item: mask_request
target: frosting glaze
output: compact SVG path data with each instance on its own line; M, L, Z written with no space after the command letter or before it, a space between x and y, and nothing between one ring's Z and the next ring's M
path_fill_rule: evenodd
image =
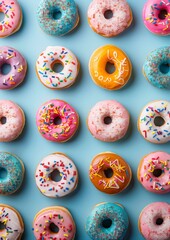
M96 240L123 240L126 236L129 225L128 215L127 214L124 208L120 205L116 203L103 203L96 205L87 219L85 229L86 227L86 231L91 239ZM109 228L105 228L104 225L104 221L108 221L106 220L111 220L111 225Z
M131 76L132 66L130 61L126 54L120 49L115 46L111 45L105 45L105 46L98 48L92 55L89 62L89 68L90 74L94 82L101 87L105 88L109 90L116 90L121 88L126 85ZM106 66L108 62L109 62L115 66L115 71L111 74L106 71Z
M39 109L37 113L36 120L37 126L39 131L43 137L50 141L59 142L64 142L69 140L75 133L78 127L79 123L79 117L75 110L69 104L64 101L56 99L53 99L43 104ZM54 123L56 119L60 119L61 120L61 124L56 124Z
M16 87L24 80L26 73L27 68L27 64L25 60L21 54L15 49L10 47L0 47L0 69L5 64L9 64L11 67L11 71L7 74L5 75L4 76L0 70L0 89L4 89L3 90L7 89L11 89Z
M19 160L16 156L9 153L4 152L0 152L0 172L2 168L3 169L6 171L7 175L5 178L0 178L0 194L6 195L11 194L17 191L21 185L23 180L24 174L24 166L20 159Z
M119 155L112 153L107 152L105 153L101 153L94 157L90 166L89 174L91 182L92 182L97 189L103 192L110 194L115 194L119 193L125 189L129 184L131 180L131 170L129 166ZM109 170L107 169L112 170L113 175L108 177L105 175L105 171Z
M19 5L17 0L0 0L0 12L3 12L5 16L3 20L1 21L0 22L0 38L6 37L14 33L19 30L20 27L22 23L22 14L21 10L20 5Z
M144 75L148 81L156 87L161 88L166 88L170 89L170 73L168 72L163 72L160 70L162 65L168 65L170 62L170 47L163 47L156 49L150 53L147 57L143 66L143 71Z
M139 230L146 240L169 240L170 238L170 223L169 225L170 219L170 204L163 202L155 202L151 204L150 204L143 209L140 215L139 220ZM157 224L157 220L159 219L161 219L163 220L162 224Z
M41 53L36 63L36 68L38 77L43 84L47 87L51 88L52 89L59 89L68 87L72 85L75 81L79 71L79 63L75 55L68 49L64 47L56 46L47 47L47 49ZM60 63L64 66L62 71L58 73L54 72L52 68L55 63Z
M165 152L154 152L147 155L142 159L138 169L138 180L140 181L144 188L148 189L147 190L152 192L161 194L170 192L170 179L169 175L170 171L170 154L169 154ZM155 176L157 170L161 171L160 172L160 176Z
M93 0L89 6L88 11L88 20L91 27L94 31L103 36L108 37L116 36L117 35L124 31L124 30L130 26L133 18L132 16L132 12L126 0ZM110 19L105 18L105 12L109 10L112 11L113 15Z
M20 107L18 105L11 101L7 100L0 100L0 142L9 142L14 140L22 133L25 123L25 118L24 113ZM6 119L6 123L4 124L1 122L4 117Z
M36 183L41 192L46 196L51 197L62 197L67 195L73 191L77 186L78 180L78 173L76 167L72 161L65 155L61 153L56 153L49 155L43 159L37 167L35 177L36 175ZM58 182L53 181L51 178L51 174L54 170L58 170L60 172L61 180Z
M78 9L74 1L75 0L41 0L39 4L39 6L37 10L37 18L40 26L44 32L51 35L60 36L65 35L76 27L79 21ZM58 19L55 18L55 13L60 13L61 17Z
M88 117L87 122L88 127L92 135L99 140L109 142L113 142L118 140L124 137L128 129L129 123L129 114L127 110L119 103L117 101L111 100L106 100L104 101L98 102L91 110ZM105 124L105 119L109 117L111 119L111 123L109 124Z
M24 225L22 219L20 215L15 209L10 206L5 205L1 204L0 205L0 222L4 224L5 228L6 229L1 230L0 233L0 239L3 240L17 240L21 239L21 236L24 230Z
M115 46L111 45L105 45L95 50L90 59L89 64L89 71L93 81L99 86L106 89L111 90L116 90L121 88L125 86L131 77L132 67L131 63L128 57L122 50ZM115 69L115 71L111 74L106 71L106 67L108 62L114 65Z
M155 34L162 35L169 35L170 33L170 4L169 0L148 0L145 4L143 10L143 20L146 27L150 31ZM162 14L163 16L163 17L161 16Z
M58 207L54 206L55 207L51 207L43 209L35 216L33 225L33 229L36 240L46 240L50 239L55 240L55 239L66 240L74 240L75 233L76 231L76 227L73 219L69 211L66 209L62 207ZM50 227L52 223L56 225L59 229L58 233L51 232Z
M153 143L159 143L157 144L164 143L170 141L170 104L168 101L160 100L158 101L154 101L146 105L142 111L139 117L138 123L138 127L139 131L144 138L149 141ZM164 124L160 126L155 125L155 119L160 117L163 118Z

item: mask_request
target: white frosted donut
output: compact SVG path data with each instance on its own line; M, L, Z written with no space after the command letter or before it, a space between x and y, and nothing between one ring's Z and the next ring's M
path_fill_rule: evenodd
M36 170L35 179L36 177L36 182L37 186L42 193L43 194L48 197L54 197L52 198L58 197L62 197L67 195L73 191L77 186L78 180L78 172L75 165L74 164L67 156L61 153L55 153L50 155L49 155L42 160L39 164ZM59 182L53 181L51 178L51 174L57 169L60 173L61 179Z
M79 63L75 55L68 49L64 47L60 46L50 46L46 48L46 50L41 53L37 60L36 65L36 69L37 75L40 81L47 87L53 89L58 89L67 88L71 86L75 81L77 77L79 70ZM59 63L63 65L63 69L60 73L59 71L58 73L53 70L53 66L57 63Z
M147 140L153 143L159 143L157 144L165 143L169 141L170 141L170 103L167 101L162 100L158 100L147 104L142 111L139 117L138 124L138 128L142 136Z

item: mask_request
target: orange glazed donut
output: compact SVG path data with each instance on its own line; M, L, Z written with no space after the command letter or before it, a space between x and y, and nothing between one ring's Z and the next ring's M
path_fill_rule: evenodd
M108 152L104 152L95 156L92 161L90 166L90 170L89 173L90 179L94 186L99 190L108 194L115 194L119 193L125 189L126 188L127 188L131 180L132 174L131 169L127 163L123 160L123 158L118 155L114 153Z
M103 88L110 90L117 90L125 86L131 77L132 67L131 63L128 57L122 50L115 46L111 45L105 45L95 50L90 59L89 64L89 71L92 79L95 83L97 85ZM115 69L116 70L112 73L108 73L106 69L107 63L110 63L114 65Z

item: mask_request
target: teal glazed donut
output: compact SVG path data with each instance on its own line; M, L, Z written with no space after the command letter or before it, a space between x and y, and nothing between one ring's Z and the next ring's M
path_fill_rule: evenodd
M150 53L147 57L143 66L143 73L145 77L150 83L156 87L161 88L165 88L170 89L170 73L169 69L170 59L170 47L163 47L156 49Z
M96 205L94 209L92 211L90 215L87 219L85 229L86 227L86 231L92 240L123 240L126 236L129 224L129 221L128 216L125 210L122 206L117 203L101 203L97 205Z
M22 162L19 158L12 154L5 152L0 152L0 194L5 195L9 195L17 191L21 185L23 180L24 174L24 166ZM3 171L6 174L1 175Z
M78 9L74 0L41 0L37 11L37 16L39 24L43 31L47 33L48 34L56 36L61 36L66 34L72 30L76 27L79 21ZM56 19L55 15L59 14L57 15L59 16L60 13L60 18Z

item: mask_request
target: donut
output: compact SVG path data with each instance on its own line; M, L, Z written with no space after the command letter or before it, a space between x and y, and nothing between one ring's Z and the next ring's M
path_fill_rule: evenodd
M26 74L27 68L27 63L25 59L23 57L16 49L9 47L3 46L5 47L0 47L0 89L4 90L8 89L12 89L16 87L23 82L24 79ZM11 69L9 73L5 75L2 72L2 68L4 64L6 64L10 65Z
M170 192L170 179L169 175L170 167L170 154L169 154L165 152L153 152L143 157L138 167L138 171L137 175L139 181L146 190L156 193L161 194Z
M90 59L89 64L89 71L92 79L96 85L105 89L110 90L117 90L125 86L128 82L131 76L132 68L131 62L130 61L128 57L122 50L115 46L111 45L105 45L95 50ZM112 64L115 68L115 70L112 74L107 71L107 65L108 63Z
M121 192L125 189L126 189L129 184L131 180L132 174L131 169L124 159L118 155L114 153L108 152L104 152L95 156L90 164L89 175L91 181L96 188L101 191L108 194L116 194Z
M114 142L124 137L128 129L130 119L128 111L118 102L114 100L105 100L99 102L91 109L87 119L87 122L88 128L90 132L96 139L107 142Z
M62 100L57 99L53 99L43 104L38 110L36 117L36 123L39 131L42 136L47 140L55 142L65 142L67 141L74 135L78 128L79 124L79 117L77 113L74 109L74 108L64 101Z
M149 103L145 106L140 114L138 121L138 129L141 134L144 138L146 140L153 143L161 144L170 141L170 103L167 101L161 100L157 100L159 101L154 101Z
M121 33L131 25L133 18L132 12L126 0L93 0L90 4L89 6L87 16L88 14L88 21L90 26L93 30L95 32L105 37L111 37L119 35Z
M146 206L142 211L139 217L139 219L138 224L140 233L141 233L146 240L169 240L170 238L170 223L169 225L170 219L170 204L163 202L155 202Z
M37 213L34 219L33 224L33 230L36 240L56 239L67 240L74 240L75 235L76 231L76 227L73 219L70 212L65 208L60 206L56 206L52 207L48 207L43 209Z
M40 26L42 30L46 33L50 35L58 36L62 36L66 34L71 31L78 25L79 21L78 9L74 0L41 0L39 4L39 6L37 10L37 18Z
M9 36L13 34L19 30L21 26L22 22L22 11L20 6L17 0L3 0L1 1L0 2L0 12L4 13L4 18L1 22L0 20L0 38L4 38Z
M8 195L12 194L17 191L20 187L23 181L24 175L24 165L22 161L16 156L10 153L4 152L0 152L0 173L4 173L3 177L0 177L0 194L3 195Z
M147 0L147 1L144 6L143 11L143 18L144 24L149 31L155 34L164 36L170 34L170 22L169 18L170 12L170 4L169 0Z
M17 210L12 207L8 205L2 204L0 204L0 221L3 227L0 232L0 239L5 240L21 240L22 235L24 231L24 224L22 218L20 214Z
M128 229L129 225L129 221L128 216L123 206L117 203L116 203L102 202L104 203L97 204L92 211L88 217L87 216L86 224L85 228L87 233L92 240L123 240L127 234Z
M39 79L45 86L51 89L58 89L67 88L71 86L75 81L77 77L79 70L80 66L78 61L75 55L68 49L64 47L56 46L47 47L47 49L40 54L36 63L36 72ZM61 72L57 73L53 70L53 68L56 63L59 63L63 65L63 69Z
M61 197L65 196L69 194L76 189L78 182L78 172L76 167L72 160L62 153L54 153L50 155L49 155L42 160L38 165L38 166L36 170L35 177L37 186L41 192L43 194L48 197ZM52 179L52 173L57 170L61 177L61 179L57 182Z
M22 132L25 125L25 116L23 110L15 103L11 101L7 100L0 100L0 142L9 142L14 140L19 137Z
M156 87L161 88L165 88L170 89L170 74L168 70L168 72L166 72L166 68L167 66L169 71L169 67L170 56L169 51L170 53L170 47L162 47L157 49L156 49L150 53L147 57L143 66L143 73L145 77L150 83Z

